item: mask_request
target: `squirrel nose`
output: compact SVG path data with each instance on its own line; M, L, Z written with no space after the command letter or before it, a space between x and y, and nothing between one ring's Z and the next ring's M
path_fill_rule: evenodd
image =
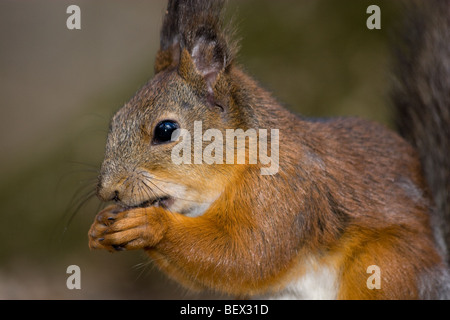
M120 193L118 189L114 188L114 186L109 186L104 184L100 178L100 180L97 186L97 197L101 200L105 202L112 201L119 202L120 200Z

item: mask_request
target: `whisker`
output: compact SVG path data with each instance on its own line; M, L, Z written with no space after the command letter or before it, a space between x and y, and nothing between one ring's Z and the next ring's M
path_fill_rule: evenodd
M79 200L79 202L72 210L68 210L64 216L63 215L62 220L67 219L67 220L64 226L61 236L64 237L70 225L74 219L75 217L84 205L96 195L96 190L95 189L89 191L82 195L78 198L77 203Z
M150 271L149 267L152 267L152 265L151 261L146 261L148 262L144 262L136 264L133 268L136 269L141 269L135 280L136 281L140 279L144 273L146 271Z
M98 178L97 177L98 170L89 169L89 170L84 169L80 169L78 170L74 170L65 172L60 176L59 177L56 184L55 185L55 189L58 190L61 186L64 180L68 179L71 175L89 174L89 177L82 179L83 180L78 179L79 184L80 183L85 183L90 182L94 183Z
M92 183L90 184L84 184L78 187L75 191L69 202L68 207L72 207L72 206L83 198L82 194L80 197L81 192L86 189L89 188L90 191L87 193L94 192L95 192L96 186L97 185ZM83 193L86 194L86 193L87 192Z
M146 187L151 189L149 185L145 182L148 182L158 189L163 193L165 194L169 194L169 193L165 191L158 186L152 181L150 180L154 178L147 178L147 176L145 180L142 180L142 182ZM196 203L197 201L189 199L186 199L179 197L171 195L169 196L175 199L191 202ZM158 180L161 181L163 180Z
M147 198L151 198L153 194L153 197L157 197L156 196L153 190L148 188L144 188L140 183L139 189L139 193L140 192L142 196L147 196Z
M141 179L140 180L140 181L142 184L140 184L140 188L141 192L143 190L145 193L147 197L147 198L151 199L152 198L157 198L157 196L153 189L149 186ZM143 184L144 185L147 187L145 188L141 185Z
M100 165L96 164L89 163L78 161L70 160L66 162L69 164L78 165L86 167L93 169L95 169L98 173Z
M151 181L140 179L140 182L147 188L143 189L152 193L154 197L157 197L155 192L153 190L147 183L147 181L149 182ZM165 193L167 192L165 192L159 188L158 188L161 192ZM148 192L147 195L149 195Z

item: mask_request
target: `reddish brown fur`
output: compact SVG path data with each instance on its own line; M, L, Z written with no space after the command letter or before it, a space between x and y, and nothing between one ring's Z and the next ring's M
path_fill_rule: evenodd
M299 118L283 108L264 90L228 58L227 63L205 75L200 70L189 43L165 41L155 63L156 76L114 118L99 186L99 197L109 201L116 190L121 202L100 212L90 230L90 247L113 251L119 249L144 249L165 273L192 290L209 289L238 296L249 296L278 292L292 281L306 273L303 263L304 257L314 256L319 264L331 266L338 274L338 299L420 299L419 279L444 265L435 245L430 225L430 201L418 158L413 148L394 133L379 125L358 119L337 119L320 122L312 122ZM260 174L260 165L172 165L168 156L172 144L148 147L153 126L168 113L178 115L183 126L201 118L207 128L257 128L280 128L279 172L275 175L264 176ZM137 207L146 199L132 191L140 186L135 167L153 174L160 180L182 183L190 192L212 199L219 194L202 215L193 217L161 207ZM366 268L376 264L382 269L382 290L368 290ZM187 100L191 104L191 110L180 109L178 105ZM208 54L211 65L217 66L216 56ZM141 127L140 133L135 133L133 126Z

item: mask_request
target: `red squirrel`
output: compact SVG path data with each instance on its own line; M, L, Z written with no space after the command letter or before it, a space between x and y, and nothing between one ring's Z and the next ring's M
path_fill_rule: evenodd
M376 123L356 118L339 118L315 121L294 114L280 105L274 97L251 78L235 60L238 46L223 18L223 1L189 0L169 0L161 31L160 47L155 62L155 75L113 116L108 135L104 161L100 171L97 193L100 200L114 203L98 213L89 232L89 248L114 251L143 249L164 273L187 288L194 290L207 290L244 298L315 299L434 299L450 297L446 244L450 243L448 230L442 227L449 223L449 162L448 158L450 89L450 1L421 1L433 4L421 10L408 43L413 45L399 49L398 81L393 93L400 135ZM257 135L258 149L251 149L250 142L239 148L238 143L218 139L240 129L252 141L249 132ZM371 270L378 270L377 285L371 286ZM200 135L204 139L208 131L208 142L200 143L191 138ZM259 157L265 146L268 150L265 162ZM238 161L240 151L244 151L244 161ZM209 155L206 160L196 156Z

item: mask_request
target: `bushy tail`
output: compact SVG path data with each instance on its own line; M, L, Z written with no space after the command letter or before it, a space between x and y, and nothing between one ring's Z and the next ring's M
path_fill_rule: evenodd
M450 83L450 0L422 0L414 3L413 10L408 10L410 14L403 36L403 41L398 42L396 56L397 61L396 66L397 81L393 93L393 99L396 113L395 117L396 125L400 133L416 147L420 155L424 170L436 207L436 224L440 226L440 231L447 247L450 248ZM447 262L450 256L447 252ZM406 2L410 5L411 1Z

